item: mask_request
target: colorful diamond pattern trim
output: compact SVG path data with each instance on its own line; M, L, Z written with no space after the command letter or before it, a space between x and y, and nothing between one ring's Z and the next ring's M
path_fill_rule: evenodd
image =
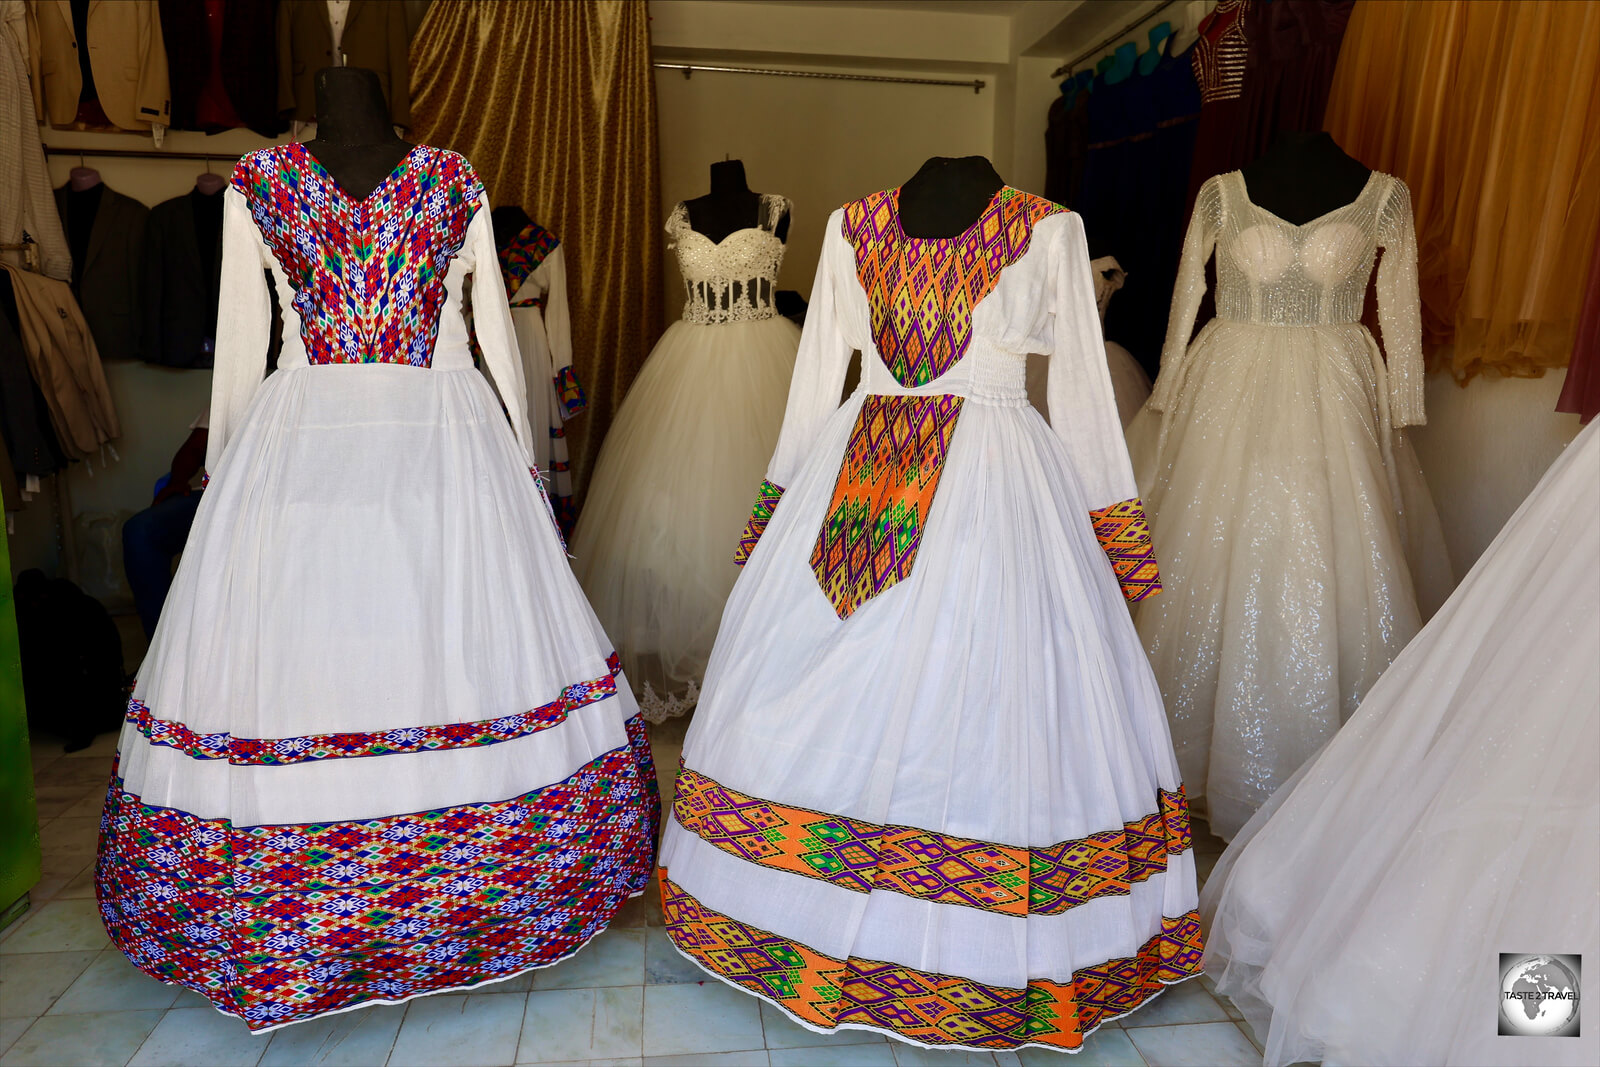
M741 535L734 557L734 564L743 568L767 526L785 489L768 480L763 480L758 490L758 494L749 519Z
M672 815L679 825L720 850L753 863L823 881L855 892L890 891L937 903L958 905L1010 915L1057 915L1096 898L1129 894L1133 885L1166 870L1169 858L1189 849L1191 838L1185 792L1158 790L1157 810L1117 828L1039 848L972 840L907 826L882 826L849 817L779 804L735 791L689 768L679 769Z
M1040 197L1005 186L994 197L977 222L957 238L914 238L904 234L898 214L899 189L882 191L844 206L843 233L854 249L858 277L868 300L872 336L882 362L900 384L911 389L941 377L965 354L972 337L972 312L997 284L1003 269L1026 253L1036 222L1066 209Z
M964 398L952 395L870 395L865 398L845 450L835 487L810 560L813 572L840 619L849 618L860 606L910 576Z
M304 145L292 144L250 152L237 163L231 182L244 196L260 233L288 280L310 364L385 362L430 367L445 291L444 281L450 261L458 252L483 194L483 185L468 161L455 153L426 146L416 146L365 199L350 199Z
M385 731L336 733L285 738L241 738L225 732L202 734L179 722L155 717L148 706L136 699L130 701L126 717L152 745L175 748L194 759L224 760L237 765L286 765L318 760L364 757L487 746L515 740L560 724L575 710L616 695L620 660L615 652L607 658L608 673L599 678L567 686L556 700L532 710L481 721L397 728Z
M1100 1023L1134 1011L1164 986L1200 975L1203 940L1197 911L1162 919L1162 928L1132 956L1077 970L1067 983L1031 979L1025 988L1009 988L856 957L841 960L709 909L673 882L662 868L659 880L665 924L674 944L707 971L769 1001L811 1026L830 1029L845 1025L864 1027L924 1045L1010 1050L1032 1044L1075 1050Z
M1153 548L1149 524L1141 499L1135 498L1090 511L1090 516L1096 536L1110 561L1126 600L1136 602L1161 593L1162 585Z
M587 405L586 395L573 369L569 366L559 369L554 376L554 383L564 414L564 419L570 419L585 409Z
M553 233L536 223L531 222L512 238L505 248L497 252L508 300L512 299L528 277L559 245L559 241ZM511 304L517 306L534 303L534 300Z
M114 775L102 819L96 885L101 914L116 946L151 976L195 990L255 1030L306 1019L376 1000L396 1001L444 989L475 985L560 961L605 927L625 900L647 887L660 802L642 718L628 721L628 744L592 760L566 780L505 800L360 821L248 827L145 804Z

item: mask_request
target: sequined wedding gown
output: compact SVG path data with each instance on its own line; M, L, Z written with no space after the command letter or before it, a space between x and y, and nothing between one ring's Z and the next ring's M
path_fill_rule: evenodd
M665 227L687 289L681 320L668 327L632 385L606 437L571 544L574 569L599 618L614 641L647 719L659 722L693 708L727 597L738 573L728 556L748 513L750 486L759 481L776 443L799 340L799 328L777 313L772 300L785 247L774 231L791 207L784 197L762 193L757 223L715 242L691 228L685 205L676 204Z
M1252 203L1242 174L1231 171L1202 185L1188 230L1160 376L1149 402L1129 427L1129 442L1167 587L1164 595L1138 607L1135 621L1161 687L1185 783L1204 800L1212 831L1226 839L1335 731L1452 587L1445 546L1426 483L1401 428L1425 421L1415 242L1408 189L1399 180L1374 172L1356 200L1303 225L1292 225ZM1217 316L1188 344L1213 251L1218 271ZM1379 247L1377 290L1383 352L1359 320Z

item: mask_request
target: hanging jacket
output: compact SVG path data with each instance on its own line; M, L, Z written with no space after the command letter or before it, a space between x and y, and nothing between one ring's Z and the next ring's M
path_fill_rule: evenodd
M20 333L32 376L45 396L55 434L62 448L73 458L86 458L120 434L120 427L92 333L66 283L6 265L0 268L10 274L20 320Z

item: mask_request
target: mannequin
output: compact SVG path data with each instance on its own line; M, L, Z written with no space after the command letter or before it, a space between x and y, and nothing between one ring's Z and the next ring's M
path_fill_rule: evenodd
M396 136L377 74L371 70L349 67L328 67L317 72L315 86L318 123L317 137L305 143L305 148L319 161L349 198L360 200L368 196L389 176L414 146Z
M748 189L742 160L732 160L713 164L710 169L711 189L709 194L685 202L691 227L714 242L719 243L738 230L751 228L759 224L760 194ZM790 220L786 213L777 223L774 233L781 242L786 240Z
M522 207L515 205L504 205L491 210L491 220L496 248L498 252L503 252L510 242L527 227L532 224L532 220Z
M1372 171L1344 152L1328 133L1307 131L1281 133L1269 151L1241 169L1251 202L1293 225L1303 225L1353 201L1364 190Z
M1154 71L1166 54L1165 48L1168 38L1172 36L1173 30L1170 22L1163 21L1148 31L1149 49L1138 58L1137 71L1140 75L1148 75Z
M902 185L899 194L899 218L904 233L911 237L946 239L959 236L979 218L994 196L1005 184L988 160L980 155L957 158L933 157L926 161L916 174Z

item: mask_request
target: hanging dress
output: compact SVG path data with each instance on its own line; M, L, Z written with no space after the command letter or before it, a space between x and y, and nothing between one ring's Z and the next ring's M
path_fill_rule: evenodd
M1245 827L1219 862L1204 894L1210 934L1205 965L1265 1040L1265 1063L1588 1065L1600 1062L1600 1017L1593 995L1581 997L1574 1036L1559 1036L1565 1004L1502 996L1507 971L1538 954L1576 954L1588 965L1600 956L1600 772L1600 428L1591 425L1567 448L1433 620L1410 643L1332 742ZM1559 956L1509 978L1522 992L1558 992L1567 985ZM1496 1025L1500 1011L1535 1034L1515 1037Z
M365 199L351 199L301 144L245 155L226 192L220 325L211 406L207 488L130 704L104 814L96 876L101 911L114 943L144 972L194 990L257 1031L355 1007L494 982L573 954L646 884L658 801L641 719L604 636L569 569L531 467L521 376L482 184L462 156L417 145ZM460 299L470 274L481 346L511 419L472 362ZM285 320L278 369L263 381L271 319L267 273Z
M1250 202L1243 175L1231 171L1204 184L1190 223L1161 372L1147 407L1128 428L1129 441L1165 576L1166 594L1136 610L1137 625L1164 696L1178 758L1193 798L1204 796L1211 830L1226 840L1332 734L1451 589L1443 536L1419 464L1399 428L1424 422L1415 243L1408 191L1399 180L1374 172L1354 201L1304 225L1292 225ZM1217 315L1186 348L1214 249L1218 280ZM1379 246L1378 310L1387 361L1359 318Z
M897 190L879 193L833 212L827 227L780 442L738 550L746 567L729 601L699 707L686 739L660 875L666 928L679 950L716 977L761 997L812 1030L867 1029L930 1048L1075 1050L1100 1023L1133 1011L1168 984L1198 975L1201 944L1187 810L1156 686L1123 602L1160 588L1112 394L1080 219L1046 200L1004 187L969 230L954 239L907 238L899 226ZM1024 363L1029 352L1050 354L1050 428L1026 398ZM839 399L853 349L863 353L861 384L843 405Z
M799 340L799 328L777 313L772 300L785 247L774 231L791 207L784 197L762 193L757 223L715 242L691 228L685 205L676 205L665 227L687 289L682 318L667 329L629 390L602 447L571 546L574 570L636 686L645 719L656 722L685 713L695 704L728 594L738 573L727 555L749 512L749 487L759 481L776 443Z
M576 520L567 443L563 424L584 410L588 401L572 367L573 360L563 247L553 233L531 221L498 254L527 389L529 426L534 438L534 458L563 537L570 538Z

